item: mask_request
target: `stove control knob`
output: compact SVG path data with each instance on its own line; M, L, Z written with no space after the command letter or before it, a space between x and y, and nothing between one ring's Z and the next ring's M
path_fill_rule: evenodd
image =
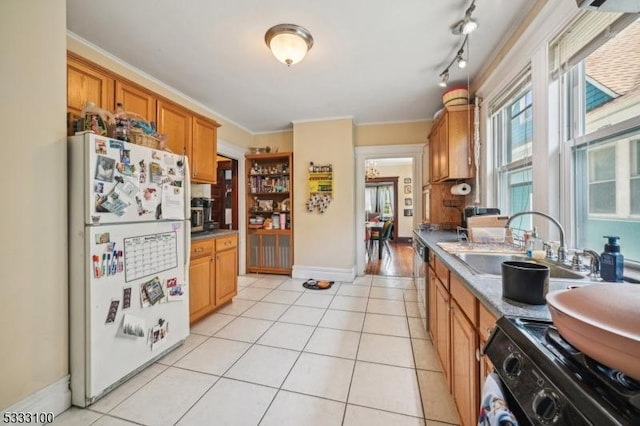
M552 424L557 420L560 409L560 405L557 397L551 390L546 389L540 391L535 397L532 404L535 415L543 424Z
M502 368L508 377L512 379L516 377L521 373L522 369L522 359L520 355L516 353L512 353L507 356L503 362Z

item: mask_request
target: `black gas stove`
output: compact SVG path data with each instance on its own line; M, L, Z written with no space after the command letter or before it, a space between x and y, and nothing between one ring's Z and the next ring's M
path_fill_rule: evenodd
M640 382L609 368L586 356L563 339L551 322L531 319L504 316L497 321L497 325L484 348L502 382L509 408L513 411L521 425L591 425L596 426L619 425L640 426Z

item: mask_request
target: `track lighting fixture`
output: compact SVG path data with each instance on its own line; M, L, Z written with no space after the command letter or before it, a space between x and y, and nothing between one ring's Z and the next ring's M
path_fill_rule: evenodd
M440 74L441 81L438 83L442 87L446 87L449 79L449 71L451 67L454 63L457 63L458 67L462 69L466 67L467 62L464 58L464 50L465 46L468 42L469 35L466 35L461 45L452 61L448 65Z

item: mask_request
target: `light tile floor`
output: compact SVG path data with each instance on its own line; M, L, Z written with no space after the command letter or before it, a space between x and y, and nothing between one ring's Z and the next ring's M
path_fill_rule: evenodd
M459 425L458 418L433 346L419 318L415 287L411 278L372 276L358 277L353 283L335 283L331 289L323 291L304 289L301 281L282 276L252 275L238 277L239 291L233 302L194 325L185 343L122 385L87 409L71 408L57 417L55 424L66 425L307 425L330 426L420 425L431 426Z

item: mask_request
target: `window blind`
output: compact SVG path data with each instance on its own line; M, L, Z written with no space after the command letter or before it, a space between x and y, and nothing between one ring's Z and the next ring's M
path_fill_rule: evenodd
M514 99L527 89L530 85L532 80L530 64L507 86L507 89L505 90L492 101L489 107L489 114L491 116L500 110L509 102Z
M595 11L586 11L579 17L558 37L549 44L549 65L551 78L555 79L588 56L631 23L639 18L640 14L629 14Z

